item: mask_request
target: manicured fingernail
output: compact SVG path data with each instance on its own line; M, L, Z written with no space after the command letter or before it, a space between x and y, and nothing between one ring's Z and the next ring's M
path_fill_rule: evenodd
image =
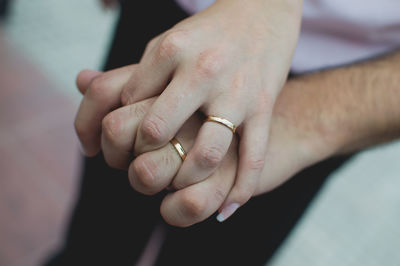
M237 203L233 203L227 206L218 214L216 218L219 222L223 222L224 221L228 218L237 210L240 205Z

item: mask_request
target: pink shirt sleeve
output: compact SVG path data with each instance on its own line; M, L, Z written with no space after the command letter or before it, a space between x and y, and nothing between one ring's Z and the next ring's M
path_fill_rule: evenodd
M215 0L175 0L182 8L190 14L193 14L202 10L206 8L212 4Z

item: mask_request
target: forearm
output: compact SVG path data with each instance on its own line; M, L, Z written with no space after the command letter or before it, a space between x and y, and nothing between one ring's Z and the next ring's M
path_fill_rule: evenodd
M330 153L337 154L351 152L400 137L400 52L398 51L383 57L345 67L318 72L297 77L288 82L285 90L283 90L280 105L277 109L279 114L291 117L288 119L294 119L296 125L299 129L308 132L316 131L321 140L320 144L330 148ZM284 110L285 106L291 110Z

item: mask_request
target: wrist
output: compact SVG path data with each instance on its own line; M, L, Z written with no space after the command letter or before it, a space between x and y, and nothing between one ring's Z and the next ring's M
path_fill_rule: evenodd
M308 165L312 164L335 155L338 153L345 142L346 135L339 130L338 120L331 116L326 107L326 103L323 98L326 96L315 80L306 78L297 78L288 80L277 100L274 111L274 115L284 119L286 124L290 126L296 135L296 142L303 155L304 155Z

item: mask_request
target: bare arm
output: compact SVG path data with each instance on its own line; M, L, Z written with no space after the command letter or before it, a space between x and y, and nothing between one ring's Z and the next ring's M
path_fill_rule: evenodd
M283 91L285 97L280 97L283 101L277 111L281 112L283 108L294 108L294 110L282 112L283 115L287 113L291 115L302 114L301 121L298 125L307 130L314 128L321 134L324 145L331 144L333 154L351 152L400 137L400 50L391 54L382 57L340 68L318 72L297 77L288 82L288 89Z
M400 137L400 50L382 57L334 69L325 70L295 77L287 82L279 97L275 106L271 130L266 162L256 194L264 193L273 189L287 180L304 168L332 156L356 151L362 149Z

